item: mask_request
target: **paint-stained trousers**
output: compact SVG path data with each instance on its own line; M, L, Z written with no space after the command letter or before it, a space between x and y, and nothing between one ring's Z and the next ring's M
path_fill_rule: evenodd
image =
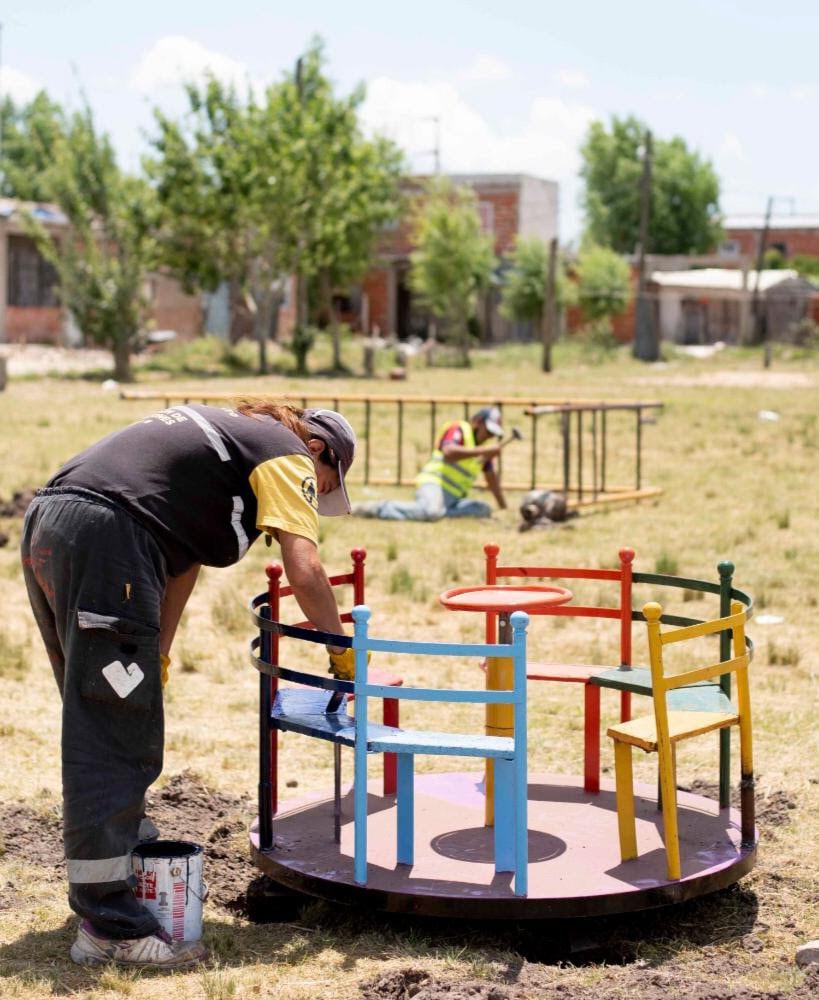
M162 771L164 722L159 660L160 606L166 579L165 561L154 538L126 512L99 495L83 490L49 489L40 491L26 512L21 549L26 587L62 696L62 771L65 851L71 907L105 935L124 939L152 934L159 922L135 899L131 852L138 842L146 790Z

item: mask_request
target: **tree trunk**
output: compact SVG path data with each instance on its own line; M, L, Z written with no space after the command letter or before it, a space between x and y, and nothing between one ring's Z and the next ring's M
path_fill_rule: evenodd
M471 366L470 349L470 334L467 326L461 325L459 337L460 338L461 358L463 367L467 368Z
M130 360L131 349L129 338L116 339L112 349L114 364L114 378L119 382L128 383L133 381L133 377Z
M265 292L255 284L245 290L245 304L253 319L253 336L259 347L259 375L267 375L269 370L267 364L267 335L270 328L269 323L270 318L264 307Z
M330 326L332 349L332 368L336 373L342 369L341 346L341 336L336 312L333 303L333 288L326 270L321 273L320 282L321 296L324 301L328 314Z

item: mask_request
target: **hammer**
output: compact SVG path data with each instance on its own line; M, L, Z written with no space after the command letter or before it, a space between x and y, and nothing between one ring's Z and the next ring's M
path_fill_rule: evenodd
M501 449L513 441L519 440L523 440L523 434L518 428L514 427L511 430L511 436L504 441L501 442L499 446Z

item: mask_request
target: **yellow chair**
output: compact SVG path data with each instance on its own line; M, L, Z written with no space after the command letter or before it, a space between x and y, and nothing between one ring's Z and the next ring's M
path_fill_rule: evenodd
M654 708L654 715L614 725L607 732L614 741L616 792L621 858L626 861L637 857L632 764L632 746L658 755L668 879L681 879L681 869L677 817L675 746L682 740L735 725L739 725L741 773L741 832L743 846L753 844L755 835L754 796L751 719L748 674L750 654L746 646L744 628L746 614L742 603L733 601L730 616L661 632L662 607L654 602L644 605L643 612L647 623ZM667 676L664 669L663 648L669 644L716 634L731 630L733 659ZM724 712L704 711L676 711L669 707L668 692L699 682L715 679L727 673L736 673L736 709Z

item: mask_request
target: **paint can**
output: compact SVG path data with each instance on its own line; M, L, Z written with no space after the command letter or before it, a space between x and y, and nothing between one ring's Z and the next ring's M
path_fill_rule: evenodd
M138 845L132 853L134 871L137 879L136 898L156 917L164 931L174 940L195 941L201 939L203 905L207 897L207 888L203 878L203 847L187 841L158 840Z

